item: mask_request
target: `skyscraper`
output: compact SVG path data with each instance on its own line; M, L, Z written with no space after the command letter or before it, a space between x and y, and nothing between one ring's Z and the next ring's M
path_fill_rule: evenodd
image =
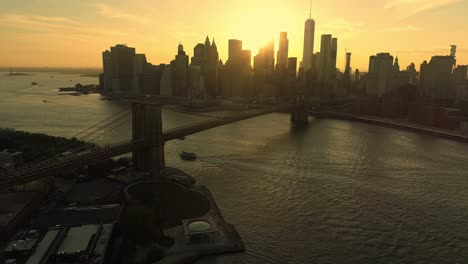
M251 52L248 50L242 50L242 41L238 40L230 39L229 42L229 50L228 59L224 67L223 78L223 85L222 85L224 97L239 97L248 96L252 95L251 86Z
M178 97L189 97L189 91L188 86L189 82L189 58L185 52L182 44L179 44L178 49L178 53L175 57L175 91L174 95Z
M456 62L454 56L433 56L428 64L426 60L421 66L420 75L420 90L424 95L429 96L436 99L451 99L454 95L452 77L453 69Z
M303 55L301 66L304 70L304 71L308 71L312 69L313 61L312 63L313 58L314 48L314 43L315 25L315 21L309 17L310 18L305 21L304 40Z
M351 70L351 55L353 55L349 52L347 52L346 55L346 59L345 70L344 72L345 78L350 78Z
M136 57L135 48L131 48L121 44L111 47L112 75L112 92L117 93L123 92L127 93L131 92L135 82L136 76L135 77Z
M454 58L456 57L456 53L457 47L456 45L451 45L450 48L451 46L450 52L450 56L454 57Z
M332 74L333 64L333 48L332 35L328 34L326 34L321 36L321 44L319 60L317 71L318 73L318 79L322 81L329 80ZM334 61L335 61L336 64L336 58Z
M367 77L367 84L366 82L367 89L367 93L379 96L383 95L389 92L391 87L390 83L393 75L393 56L390 55L390 53L381 53L370 57L369 64L369 71Z
M103 65L103 87L100 88L104 90L104 91L108 93L112 92L112 62L111 53L108 49L102 53Z
M337 53L338 47L337 38L332 38L331 51L331 74L334 75L336 74L337 57Z
M277 61L276 70L285 71L288 67L288 57L289 45L289 41L287 37L287 33L285 32L281 32L280 34L279 47L277 54Z

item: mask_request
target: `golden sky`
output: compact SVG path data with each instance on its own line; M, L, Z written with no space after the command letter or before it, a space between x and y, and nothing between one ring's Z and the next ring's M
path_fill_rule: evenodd
M120 42L136 48L138 53L145 53L152 64L168 63L175 55L179 41L183 44L189 56L193 56L193 46L204 41L207 35L215 38L222 60L226 61L228 38L242 39L246 48L252 50L253 56L258 52L258 48L272 38L277 42L280 30L288 32L290 43L289 57L302 57L304 21L309 17L309 2L305 0L196 0L131 0L78 0L0 0L0 66L56 66L101 67L101 52ZM418 65L424 60L429 60L432 55L448 55L450 44L458 45L457 64L468 64L468 0L330 0L312 2L312 17L316 22L315 51L319 50L320 35L328 33L338 37L338 68L344 68L345 49L352 52L352 68L366 71L369 56L378 52L388 52L399 57L402 69L412 62Z

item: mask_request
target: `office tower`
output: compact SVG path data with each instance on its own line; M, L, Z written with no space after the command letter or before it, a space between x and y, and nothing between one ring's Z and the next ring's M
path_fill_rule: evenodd
M270 40L264 48L265 64L265 69L267 74L269 75L273 75L274 71L275 63L274 44L274 39Z
M233 59L238 58L241 56L242 48L242 41L240 40L230 39L229 41L229 45L228 60L232 58Z
M315 21L309 17L310 18L305 21L304 40L303 55L301 66L306 72L312 69L313 61L314 45L315 25Z
M111 51L107 50L102 53L103 67L103 76L102 80L103 84L101 88L102 90L103 88L104 92L108 93L112 92L112 64Z
M394 73L395 72L400 72L400 68L398 56L397 58L396 56L393 68Z
M196 90L197 96L203 96L216 97L218 94L218 69L219 55L217 50L217 46L214 40L211 44L208 35L204 44L200 43L194 47L194 55L190 64L192 73L190 74L194 80L191 83L192 90Z
M379 53L379 54L371 56L369 62L369 71L367 75L367 84L366 82L367 93L374 95L381 96L390 92L391 88L391 82L393 74L393 57L388 53Z
M360 71L357 69L356 68L354 75L354 80L355 82L359 81L361 76L360 75Z
M173 62L172 64L165 65L164 69L162 69L163 71L160 82L160 95L163 96L173 96L174 89L175 83Z
M468 65L460 65L454 69L453 74L453 78L456 91L456 98L458 101L463 100L467 100L468 98Z
M288 67L288 57L289 45L289 41L287 37L287 33L285 32L281 32L280 34L279 47L277 54L277 61L276 70L283 71L285 71Z
M206 92L209 97L216 97L218 94L218 70L219 54L217 50L217 46L214 39L211 44L207 35L204 47L205 48L204 55L204 61L201 66L202 66L201 70L205 80Z
M331 74L334 76L336 76L337 62L337 51L338 47L337 38L332 38L331 53L331 67L330 65Z
M234 40L230 39L229 42L229 56L227 61L223 68L224 69L223 76L223 88L222 93L224 97L243 97L252 95L251 84L251 52L247 50L242 50L242 41L238 40Z
M136 78L135 73L136 61L135 57L136 57L135 49L119 44L111 48L112 73L112 92L117 93L130 93L135 84L135 80Z
M178 53L175 57L175 91L174 95L177 97L189 97L189 86L188 88L189 80L189 58L185 52L182 44L179 44L178 49Z
M418 71L417 73L416 67L414 63L411 63L407 68L406 70L409 74L409 82L410 84L417 85L418 81Z
M321 43L320 54L318 60L318 69L317 67L318 78L320 81L324 81L329 80L332 74L333 60L332 39L332 35L328 34L326 34L321 36Z
M297 76L297 57L291 57L289 58L288 59L288 75L291 79L295 79Z
M351 76L351 55L353 55L349 52L347 52L346 55L346 59L345 70L344 72L345 78L350 78Z
M421 66L420 75L420 89L423 94L430 97L437 99L453 99L454 95L453 87L452 78L453 69L455 65L455 58L452 56L433 56L428 64L426 60Z
M454 45L449 46L451 47L450 52L450 56L454 57L455 59L456 57L456 53L457 47L458 46Z
M194 55L191 60L191 66L200 66L202 65L205 58L205 45L201 43L198 43L194 48Z

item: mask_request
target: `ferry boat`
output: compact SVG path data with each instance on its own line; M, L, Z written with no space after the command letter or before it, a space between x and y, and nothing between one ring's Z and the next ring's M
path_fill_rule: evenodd
M197 159L197 157L195 153L187 152L182 152L180 155L181 159L191 161L193 161Z

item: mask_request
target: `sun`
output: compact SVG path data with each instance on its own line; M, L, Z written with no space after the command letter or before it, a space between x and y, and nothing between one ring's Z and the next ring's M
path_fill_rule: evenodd
M243 48L251 50L253 55L257 54L260 48L273 39L275 40L276 47L279 36L279 33L284 31L287 32L295 27L300 26L301 25L294 25L294 20L291 14L284 10L284 6L279 4L273 5L262 5L262 3L255 3L251 4L239 14L236 19L236 24L233 25L232 31L235 36L243 41Z

